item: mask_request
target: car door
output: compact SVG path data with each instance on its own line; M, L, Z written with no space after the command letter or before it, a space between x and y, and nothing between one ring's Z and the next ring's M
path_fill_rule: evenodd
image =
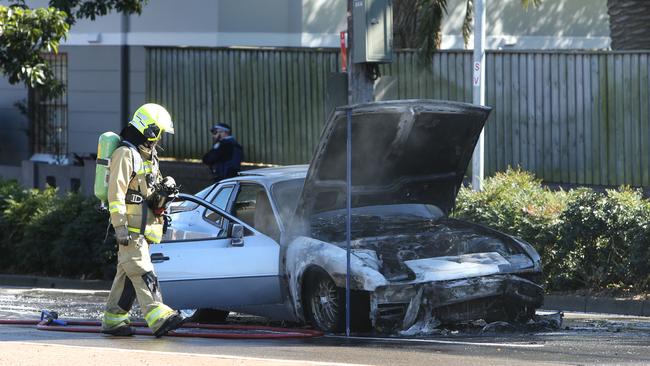
M175 308L212 308L227 309L234 306L281 303L279 273L279 246L277 242L212 204L201 199L193 199L207 210L202 219L215 228L201 236L190 239L170 240L151 245L150 250L152 261L159 280L165 303ZM243 245L237 245L230 236L233 223L244 225Z

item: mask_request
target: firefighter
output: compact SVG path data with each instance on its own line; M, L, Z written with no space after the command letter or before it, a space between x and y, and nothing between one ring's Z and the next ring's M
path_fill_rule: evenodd
M108 186L108 199L111 223L115 230L115 235L118 246L117 270L107 302L102 322L102 333L120 336L129 336L134 334L134 330L131 326L128 314L136 297L148 326L152 329L155 336L159 337L182 325L184 318L179 312L172 309L163 303L157 279L150 258L149 243L160 243L162 235L164 222L160 208L153 211L152 207L161 207L159 188L164 185L174 185L172 177L162 178L159 169L156 146L163 133L174 133L173 123L168 112L160 105L150 103L142 106L137 110L126 128L121 131L122 143L111 156Z

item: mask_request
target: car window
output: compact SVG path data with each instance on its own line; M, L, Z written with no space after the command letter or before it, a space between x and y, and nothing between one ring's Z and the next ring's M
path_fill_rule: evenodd
M222 210L226 210L229 199L232 192L234 188L234 185L230 185L221 188L212 199L211 203ZM206 209L204 216L206 220L217 225L221 227L223 223L222 216L215 212L209 209Z
M231 213L236 217L263 233L279 241L279 228L268 196L263 186L255 184L242 184L233 205Z
M232 192L234 188L234 185L229 185L231 186L226 186L220 189L218 192L211 201L212 204L219 208L223 210L226 210L229 199Z
M304 178L301 178L278 182L272 185L271 190L271 194L273 198L280 217L280 221L286 226L292 218L301 194L304 183Z

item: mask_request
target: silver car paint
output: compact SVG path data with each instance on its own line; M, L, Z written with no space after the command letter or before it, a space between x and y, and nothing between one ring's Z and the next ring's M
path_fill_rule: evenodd
M181 308L189 306L194 307L203 306L217 308L225 308L237 304L247 304L254 305L278 303L282 301L282 292L280 287L279 260L280 247L278 243L235 218L213 206L215 210L230 220L248 228L253 235L244 237L244 245L240 247L231 247L231 239L184 240L158 243L150 246L151 255L159 253L170 259L154 263L155 270L159 279L163 293L167 293L166 300L170 306ZM264 283L262 292L255 283L256 279ZM180 233L185 226L177 224L177 234L183 236ZM212 226L213 233L220 229ZM255 265L246 266L247 262Z

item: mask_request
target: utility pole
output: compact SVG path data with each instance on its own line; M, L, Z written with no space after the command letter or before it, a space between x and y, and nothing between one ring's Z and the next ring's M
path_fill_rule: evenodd
M354 20L352 15L353 13L354 0L348 0L348 8L347 18L348 22L347 33L347 43L349 51L349 55L347 59L348 63L348 105L358 104L359 103L370 102L374 100L374 80L370 79L368 69L370 65L366 63L354 63L355 55L355 49L353 46L353 24ZM362 22L366 19L358 19Z
M485 87L484 83L485 77L485 52L484 48L485 40L485 29L486 17L485 0L474 0L474 10L475 14L474 23L473 78L473 104L480 105L485 105ZM482 130L480 135L473 154L472 163L472 186L475 191L482 191L482 183L484 175L484 133Z
M354 25L353 12L354 0L348 0L347 7L347 18L348 22L347 35L347 44L349 51L347 70L348 82L348 106L360 103L369 102L374 100L374 81L369 78L366 70L369 66L365 63L355 63L354 32L353 34ZM352 153L352 110L346 112L347 119L346 164L346 208L347 212L346 227L346 274L345 307L346 314L345 321L345 328L346 336L350 337L350 329L351 317L350 310L351 306L350 297L351 245L351 211L352 189L352 161L351 157ZM365 19L359 19L356 21L365 21Z
M347 71L348 75L348 106L374 101L374 81L379 75L377 62L392 62L392 0L377 1L359 0L348 0L347 4L348 14L348 26L347 33L349 54ZM346 336L350 337L350 282L351 260L352 177L352 109L348 107L346 114L347 119L346 154L346 208L347 212L346 229L346 288L345 295L346 307ZM355 46L355 36L360 43ZM354 35L355 26L359 34ZM373 38L369 42L368 38Z

